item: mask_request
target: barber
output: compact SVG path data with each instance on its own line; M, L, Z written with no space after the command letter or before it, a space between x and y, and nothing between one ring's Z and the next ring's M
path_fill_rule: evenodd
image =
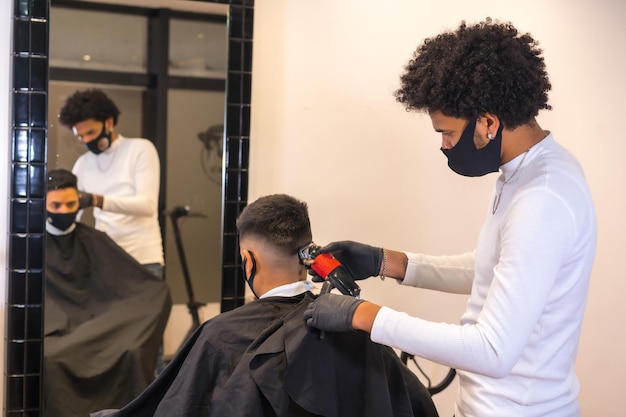
M329 331L363 330L372 334L370 339L458 370L460 383L455 406L455 417L520 416L579 417L579 387L574 368L596 244L597 227L592 200L582 169L574 156L557 142L551 132L542 129L535 118L541 109L551 109L546 100L550 85L541 51L530 34L519 33L513 25L487 20L474 25L461 24L458 28L423 41L406 67L396 97L409 110L427 112L435 131L442 134L441 148L451 169L462 176L475 177L500 171L474 251L456 256L433 256L379 248L351 241L335 242L320 250L333 253L357 280L378 275L398 280L403 285L470 295L459 324L431 322L374 303L334 294L322 295L308 307L305 318L310 326Z
M104 92L98 89L80 90L69 96L59 114L59 121L73 131L74 135L87 147L87 152L80 156L75 163L72 172L78 177L81 208L94 207L95 229L103 231L114 241L148 270L162 278L164 260L161 231L158 220L158 200L160 184L160 162L156 148L149 140L142 138L127 138L118 133L115 128L120 114L118 107Z

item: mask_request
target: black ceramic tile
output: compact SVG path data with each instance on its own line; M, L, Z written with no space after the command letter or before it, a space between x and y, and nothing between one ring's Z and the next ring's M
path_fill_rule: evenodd
M228 81L227 102L230 104L240 104L242 99L243 94L242 90L243 86L243 75L239 73L231 73L228 77Z
M241 125L242 121L241 114L241 105L227 105L226 125L227 131L228 136L241 136Z
M239 214L239 203L235 200L234 202L230 202L225 204L224 209L224 214L223 214L226 226L224 230L225 234L229 234L233 235L237 232L235 223L237 218ZM224 249L223 250L225 254L228 251L237 251L236 242L228 241L225 236L223 244ZM232 175L230 176L233 178L236 176Z
M25 306L8 306L8 315L7 336L8 340L25 340Z
M35 91L40 91L44 92L47 90L48 78L48 59L44 57L32 57L30 60L30 88Z
M231 298L237 296L236 291L235 293L237 275L236 277L236 268L227 268L228 273L223 276L222 291L222 296Z
M236 6L231 6L230 11L229 34L231 38L235 38L239 39L243 38L244 26L245 8Z
M8 375L20 374L24 374L26 370L25 363L24 364L25 358L26 343L21 341L17 342L14 341L7 344L7 357L11 358L11 360L7 361L7 366L6 371Z
M6 407L10 410L17 410L22 408L24 403L24 376L14 376L8 378L6 390L7 394L6 403Z
M26 54L30 54L30 22L27 20L17 19L19 20L14 20L14 54L19 54L21 53Z
M32 162L42 163L46 162L47 154L47 148L46 137L47 129L39 129L35 128L30 131L29 152L29 161Z
M21 17L25 18L29 17L31 13L30 0L15 0L14 5L14 13L16 17Z
M13 184L12 191L12 198L24 198L28 197L28 164L13 164L12 169Z
M30 124L29 94L18 92L13 93L13 105L14 127L28 127Z
M252 72L252 60L253 46L253 42L249 40L245 40L243 44L242 59L243 64L242 66L242 70L248 72Z
M27 246L26 237L24 236L11 235L9 238L10 245L9 252L9 270L24 270L26 266L26 248Z
M21 89L26 90L30 87L30 59L25 56L15 56L13 60L13 85L14 89L19 90Z
M44 261L44 244L45 242L44 235L28 234L28 254L26 267L30 270L37 269L43 269Z
M46 180L46 169L44 164L34 164L30 164L28 172L29 178L29 197L34 198L45 198Z
M248 197L248 171L243 169L240 173L240 179L239 183L240 191L239 200L242 201L247 201Z
M232 137L226 137L226 153L227 169L238 169L241 163L240 146L240 140L238 136Z
M42 305L43 299L43 290L44 276L42 271L30 271L27 276L27 290L26 303L29 305Z
M232 201L239 201L239 177L236 172L232 171L227 171L227 177L225 180L225 189L226 199ZM225 228L227 227L225 224Z
M46 21L31 21L30 36L30 53L32 54L46 56L48 55L48 25Z
M9 305L26 305L27 295L26 293L27 289L27 273L22 271L12 271L9 273L8 292L8 297L7 301Z
M242 46L243 41L239 39L232 39L232 37L229 41L228 63L229 73L233 71L241 71L243 68L242 58L243 44Z
M29 95L31 99L30 108L30 126L32 127L47 128L47 94L39 92L35 92Z
M251 101L252 76L250 73L249 73L242 73L241 103L250 105Z
M30 5L31 12L31 16L34 18L45 19L46 21L49 17L49 13L47 1L38 0L30 0L31 6ZM28 0L23 0L26 1Z
M39 339L38 341L29 341L25 342L25 373L33 374L37 373L41 373L42 369L42 343Z
M41 306L30 306L26 308L26 317L25 340L36 340L41 338L43 328L42 311Z
M20 200L12 200L11 204L10 225L10 233L27 233L28 229L28 211L29 203L25 198Z
M244 8L244 22L243 29L242 38L247 39L252 39L253 35L254 10L251 8Z
M240 152L241 156L240 163L240 168L242 169L246 169L246 171L249 167L249 158L250 142L249 138L243 138L241 139L240 146ZM243 200L247 200L247 195L245 199Z
M30 139L29 130L23 129L13 130L13 142L12 140L13 147L12 158L13 162L29 162L29 145Z
M24 407L27 409L32 409L40 407L40 395L41 375L28 375L25 377L24 396Z
M246 136L246 137L250 136L250 115L251 117L250 110L251 110L249 105L242 105L241 110L241 136Z
M40 234L44 233L45 229L45 222L46 216L45 205L45 201L42 197L42 199L31 199L28 214L28 233Z

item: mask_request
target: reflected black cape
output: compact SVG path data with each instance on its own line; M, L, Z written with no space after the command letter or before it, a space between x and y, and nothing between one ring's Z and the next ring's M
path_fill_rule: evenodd
M165 282L148 271L116 244L104 233L78 223L75 231L64 236L47 235L46 243L44 347L44 415L51 417L86 417L91 412L105 408L123 406L144 390L154 378L156 360L171 306L169 290Z
M435 417L437 413L428 392L418 379L401 361L391 348L371 342L368 334L362 332L326 333L322 339L319 332L308 327L303 320L303 312L315 296L309 292L296 297L275 297L259 300L222 314L204 323L183 346L165 370L138 398L120 410L104 410L91 416L127 417L282 416L326 416L331 417L416 416Z

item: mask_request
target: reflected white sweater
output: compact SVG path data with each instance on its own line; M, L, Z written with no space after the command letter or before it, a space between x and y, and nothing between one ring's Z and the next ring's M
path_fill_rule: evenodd
M78 178L78 190L105 196L102 209L94 208L95 228L105 232L120 246L141 264L164 263L162 241L157 215L160 178L160 161L155 147L148 139L136 138L128 139L119 134L109 149L98 155L88 152L79 157L72 170Z
M580 415L578 401L579 385L574 372L574 366L592 266L595 254L597 228L592 199L581 168L575 158L555 141L551 134L530 150L518 172L502 190L504 178L509 179L522 160L523 154L502 166L475 251L458 256L442 257L409 254L409 264L403 284L444 291L471 294L460 325L430 322L384 307L376 318L371 336L374 340L457 369L460 380L455 412L457 417L526 417L545 416L574 417ZM494 199L502 189L501 200L496 212L492 212Z

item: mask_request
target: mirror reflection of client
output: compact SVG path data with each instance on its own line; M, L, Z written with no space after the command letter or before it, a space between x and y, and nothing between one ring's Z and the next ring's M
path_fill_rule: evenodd
M277 194L260 198L246 207L237 220L240 251L246 281L259 299L206 321L190 338L156 380L135 400L120 410L104 410L91 416L127 417L284 416L339 416L343 417L382 416L437 416L431 397L415 375L401 361L392 349L370 341L367 332L324 333L324 337L304 323L303 314L309 304L316 297L311 291L313 284L307 280L307 272L298 255L298 250L313 241L306 204L286 195Z
M98 409L122 406L135 397L154 379L154 366L171 306L171 300L166 283L148 271L116 244L104 233L74 221L79 207L76 177L67 170L57 169L48 173L46 203L47 221L44 316L44 417L84 417Z

